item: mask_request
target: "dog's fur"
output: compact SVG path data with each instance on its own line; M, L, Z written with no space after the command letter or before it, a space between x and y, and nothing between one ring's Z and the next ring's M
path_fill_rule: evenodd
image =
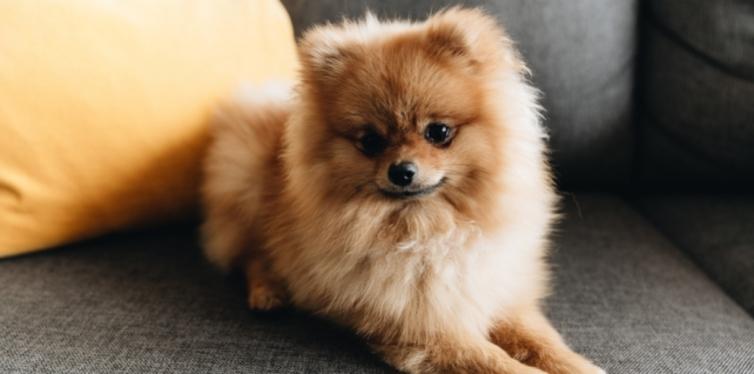
M526 68L506 35L491 17L478 10L454 8L440 12L423 23L383 22L368 15L365 20L317 27L305 34L299 46L302 68L295 94L279 96L262 91L231 103L217 117L205 170L206 176L203 192L207 218L203 230L207 258L224 269L238 267L246 271L251 309L271 309L288 303L345 324L358 332L393 366L409 373L600 373L598 368L569 349L543 315L538 304L547 291L548 273L544 258L556 199L545 157L544 134L539 118L536 91L526 83ZM390 163L412 160L419 168L414 185L440 187L422 196L399 198L384 194L391 187L386 174ZM423 134L429 122L444 122L454 129L456 136L445 146L430 145ZM365 155L357 145L367 126L384 137L387 147L376 155Z

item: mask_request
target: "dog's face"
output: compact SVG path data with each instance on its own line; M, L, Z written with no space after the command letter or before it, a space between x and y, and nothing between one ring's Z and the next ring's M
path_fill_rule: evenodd
M324 140L322 151L330 154L335 183L351 184L345 188L362 188L366 193L373 192L389 199L407 199L431 196L452 185L470 172L475 163L463 149L469 148L467 142L483 149L489 141L471 127L480 125L480 93L474 78L461 68L443 64L419 48L421 41L407 39L384 45L364 46L363 53L352 55L347 67L337 78L327 96L328 107L323 108L323 124L332 135Z
M325 180L331 193L351 199L359 197L401 203L440 199L452 203L456 200L473 196L475 190L493 178L500 161L495 151L505 134L490 106L505 103L493 103L496 94L489 88L499 69L506 64L502 34L488 17L476 11L455 10L442 13L421 24L383 24L369 18L363 23L324 27L310 32L301 44L303 71L301 94L310 111L308 127L295 141L308 142L310 166L326 174ZM476 23L472 28L463 23Z

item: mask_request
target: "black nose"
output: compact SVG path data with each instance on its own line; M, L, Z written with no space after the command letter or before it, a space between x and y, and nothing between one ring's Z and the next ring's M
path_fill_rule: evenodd
M396 164L392 164L389 168L388 173L388 177L390 181L394 184L398 186L403 187L410 185L414 176L417 172L417 168L415 164L411 162L404 161Z

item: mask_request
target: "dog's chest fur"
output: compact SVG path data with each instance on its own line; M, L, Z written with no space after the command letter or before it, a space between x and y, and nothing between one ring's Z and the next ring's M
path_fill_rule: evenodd
M412 221L411 228L424 227L424 231L409 232L400 238L385 234L384 227L395 231L395 226L367 225L367 221L380 222L368 214L346 213L323 217L314 225L292 231L291 241L281 247L290 249L272 252L284 255L286 266L281 267L295 302L298 306L354 324L365 334L384 334L386 329L393 329L403 335L421 335L454 328L485 333L501 309L526 299L527 289L532 286L521 282L538 272L538 255L517 244L521 235L511 232L490 237L484 234L472 223L454 222L450 216L430 223L420 221L421 217ZM421 235L417 232L432 232L432 235ZM448 326L457 325L460 320L466 326Z

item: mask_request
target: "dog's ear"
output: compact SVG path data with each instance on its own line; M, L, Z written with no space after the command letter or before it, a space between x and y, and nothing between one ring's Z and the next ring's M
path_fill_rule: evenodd
M459 7L453 7L437 13L429 18L426 24L425 45L429 53L437 58L455 61L466 65L475 71L482 71L502 66L511 67L518 71L526 68L516 51L511 41L505 32L492 16L479 9L471 9Z
M349 64L356 56L354 48L358 48L349 39L342 29L329 25L318 26L308 31L299 42L298 50L302 73L302 78L312 83L334 83L347 68Z
M470 54L472 46L468 37L455 22L448 22L439 20L439 16L434 16L429 23L425 41L427 49L433 57L444 59L442 58L474 59Z

